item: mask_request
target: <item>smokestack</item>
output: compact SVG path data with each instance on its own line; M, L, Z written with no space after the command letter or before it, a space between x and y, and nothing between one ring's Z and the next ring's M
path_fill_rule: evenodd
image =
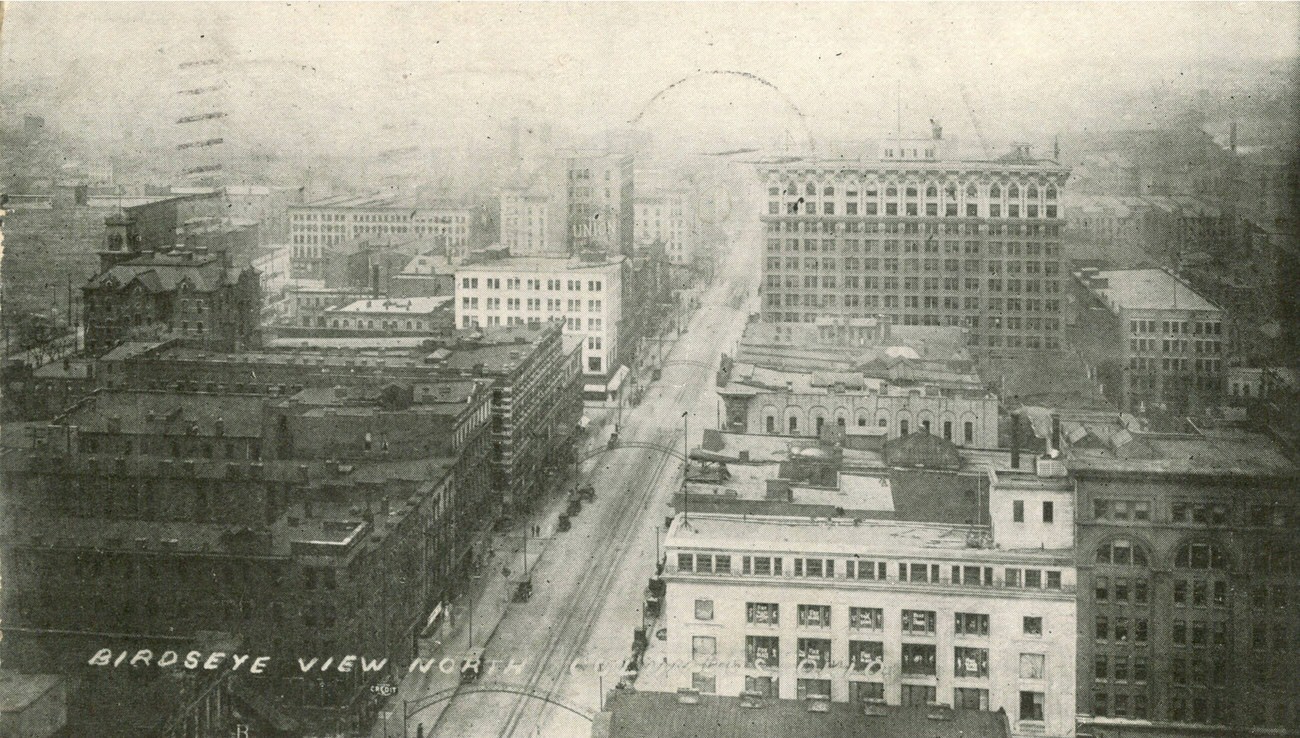
M1019 446L1019 428L1020 418L1018 414L1013 412L1011 415L1011 469L1020 469Z
M375 299L380 297L380 269L378 264L373 264L371 268L372 295Z
M1058 414L1052 414L1052 423L1051 440L1053 449L1059 451L1061 450L1061 426L1060 419Z

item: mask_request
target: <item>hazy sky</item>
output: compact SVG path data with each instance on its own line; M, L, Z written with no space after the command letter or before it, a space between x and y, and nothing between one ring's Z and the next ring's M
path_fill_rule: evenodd
M470 136L497 129L512 116L553 118L572 128L597 130L631 120L664 87L704 70L741 71L772 83L705 75L673 91L645 112L645 123L670 131L674 122L714 118L742 121L797 108L821 135L850 138L890 132L896 124L895 90L902 90L904 129L921 130L929 116L939 117L950 131L969 135L972 108L988 136L1052 131L1090 117L1098 95L1112 90L1211 85L1223 70L1296 57L1300 32L1300 4L1242 3L671 4L201 3L8 3L4 6L0 85L30 79L38 92L23 101L32 108L55 108L93 125L165 126L176 106L177 62L208 55L213 44L223 50L232 123L249 135L273 132L319 139L381 135L383 127L420 138Z

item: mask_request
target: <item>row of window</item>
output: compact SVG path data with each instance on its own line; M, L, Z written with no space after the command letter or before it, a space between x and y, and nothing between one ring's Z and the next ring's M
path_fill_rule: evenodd
M579 279L562 280L558 279L547 279L545 289L549 291L560 291L562 281L564 290L571 291L583 291L583 280ZM479 285L479 277L461 277L461 289L477 289ZM506 278L506 290L523 290L524 279L519 278ZM483 279L485 289L501 289L502 278L488 277ZM603 280L587 280L586 285L586 291L603 291ZM536 291L541 289L542 279L526 279L527 289Z
M971 565L897 562L894 579L889 579L887 562L851 559L844 561L844 578L851 579L978 586L999 586L1036 589L1062 589L1062 571L1012 567L1003 568L1003 577L999 580L994 577L994 568ZM729 575L734 574L732 554L678 553L676 572ZM822 578L836 578L837 560L829 558L793 557L790 570L793 577ZM740 557L740 575L782 576L786 568L782 557L745 555Z
M963 442L967 445L974 443L974 421L964 421L963 426ZM766 432L773 434L781 432L775 415L767 415L764 422ZM942 424L942 437L949 442L953 440L953 422L945 419ZM799 431L799 420L797 416L792 416L787 419L788 431L789 435L796 435ZM898 421L899 436L906 436L910 433L909 419L903 418ZM869 421L865 415L859 415L856 422L857 427L867 427ZM815 433L820 434L826 418L816 417ZM877 427L886 428L890 425L887 417L879 417L876 422ZM920 420L920 427L928 434L931 430L931 420ZM846 425L846 419L837 417L836 424L843 429ZM856 578L870 578L865 575ZM879 578L885 579L883 572ZM852 573L848 578L855 578ZM853 562L848 563L852 568Z
M467 217L463 215L425 216L415 217L399 214L375 214L353 213L351 217L352 222L389 223L406 223L410 222L427 223L441 223L446 224L466 222ZM345 222L348 218L346 214L309 212L307 213L292 213L291 220L299 222Z
M898 234L965 235L1010 236L1033 236L1060 237L1060 225L1032 223L1028 224L975 222L907 221L901 219L889 220L818 220L791 218L787 220L765 217L768 224L767 232L803 233Z
M883 211L877 202L868 202L859 207L859 203L853 202L844 203L842 213L837 211L837 204L831 201L823 202L820 209L816 201L805 201L801 200L786 203L783 211L779 201L768 201L768 215L796 215L815 216L819 215L872 216L876 215L918 217L958 217L1021 218L1035 219L1039 218L1054 219L1060 217L1057 205L1047 205L1041 208L1036 204L1028 204L1022 212L1020 204L1007 204L1004 210L1002 203L990 203L981 208L977 203L968 203L963 210L955 203L945 203L941 212L940 203L901 203L884 203Z
M908 634L935 635L936 611L903 609L900 617L901 631ZM990 618L988 614L956 612L954 616L954 634L966 636L988 636L990 631ZM884 630L884 613L882 608L850 606L848 610L849 627L856 630ZM779 603L746 602L746 621L748 625L777 626L780 622L780 608ZM829 627L831 623L831 607L824 605L796 605L796 622L801 626ZM1041 616L1023 616L1021 624L1021 635L1042 636L1043 620ZM713 620L713 600L696 599L695 614L697 620Z
M581 299L570 299L566 302L558 298L547 298L545 304L545 310L553 312L565 310L569 312L581 312L585 309ZM530 311L541 311L543 307L542 298L505 298L505 309L514 310L526 309ZM486 310L502 310L502 297L487 297L482 300ZM462 297L462 310L478 309L480 305L480 297ZM589 312L603 312L603 300L587 300L585 310Z
M843 664L832 661L833 640L821 638L797 638L794 666L802 672L813 670L839 669L868 676L882 675L885 669L883 641L849 640L848 645L848 664ZM782 665L780 636L746 635L745 640L745 669L780 669ZM902 642L901 646L900 671L903 676L937 676L938 667L937 648L934 644ZM960 678L987 678L989 674L989 648L957 646L952 651L953 676ZM1019 678L1027 680L1041 680L1045 678L1045 653L1020 653L1019 658ZM717 659L717 636L692 636L692 662L699 664L707 664Z
M1157 345L1157 339L1143 339L1131 338L1130 343L1130 352L1135 353L1166 353L1189 353L1189 349L1196 354L1222 354L1222 343L1218 341L1208 341L1196 340L1190 342L1186 339L1161 339ZM1130 367L1137 367L1131 360Z
M1132 319L1130 323L1130 333L1135 335L1145 333L1162 333L1168 335L1222 335L1222 325L1220 321L1160 321L1148 319Z
M871 254L878 250L885 254L920 254L937 255L941 253L949 257L960 255L979 256L982 251L991 257L1047 257L1050 263L1059 263L1053 260L1060 256L1060 244L1053 242L989 241L969 240L963 241L947 239L941 242L932 237L924 240L916 239L870 239L860 240L855 238L789 239L769 238L767 244L767 253L780 253L784 242L785 252L799 252L801 243L804 251L810 253L835 253L839 251L852 254L864 253Z
M886 197L898 197L900 185L896 183L863 183L858 185L841 185L839 190L834 184L821 185L820 192L823 197L833 197L839 192L844 197L857 198L860 190L868 197L875 198L882 188ZM948 182L942 187L943 197L954 201L962 191L967 198L977 198L982 190L987 189L988 197L1003 197L1002 185L995 183L987 186L970 183L962 187L956 183ZM783 187L778 184L768 184L768 196L807 197L818 197L819 188L816 183L807 182L801 187L792 181ZM906 198L918 198L921 192L920 184L908 183L901 186L901 190ZM940 192L939 183L928 183L924 189L924 197L928 199L939 198ZM1025 188L1025 196L1030 199L1038 199L1040 191L1038 183L1028 183ZM1056 185L1044 184L1042 191L1046 200L1057 200ZM1018 183L1007 184L1006 197L1019 198L1022 192ZM927 157L933 157L933 149L926 149ZM889 149L886 157L892 157L894 149ZM914 148L913 156L917 155Z

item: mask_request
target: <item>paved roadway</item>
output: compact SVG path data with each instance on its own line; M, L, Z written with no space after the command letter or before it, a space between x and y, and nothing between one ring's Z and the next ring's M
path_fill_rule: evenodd
M749 232L732 234L744 246L731 252L688 329L667 358L661 380L651 386L638 408L623 411L619 448L593 457L582 466L582 475L597 489L597 501L585 506L568 532L556 533L533 550L532 572L534 595L530 602L505 604L504 587L496 596L506 613L491 634L477 633L475 645L485 648L484 662L497 662L470 688L460 688L451 699L426 706L407 721L407 736L415 736L421 723L427 736L586 736L590 722L562 705L590 714L600 705L601 689L610 690L619 679L614 672L601 677L594 667L572 670L574 662L616 664L630 654L634 628L641 624L642 594L654 569L655 554L671 495L681 484L682 412L689 412L690 446L698 445L703 429L716 427L717 398L713 378L721 351L731 349L741 334L752 300L741 303L736 296L753 295L755 268L744 260L760 236L754 223ZM409 674L393 704L396 712L387 723L389 735L401 735L403 705L456 687L456 674L442 674L436 665L428 674ZM455 649L441 643L432 654L455 657ZM599 432L598 443L608 437L608 425ZM527 693L480 691L490 687ZM463 653L465 639L454 640ZM382 722L373 735L384 735Z

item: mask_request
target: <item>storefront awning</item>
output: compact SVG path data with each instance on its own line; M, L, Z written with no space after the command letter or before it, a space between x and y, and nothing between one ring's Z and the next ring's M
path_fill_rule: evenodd
M630 372L629 368L625 365L621 365L611 378L607 386L607 392L616 392Z

